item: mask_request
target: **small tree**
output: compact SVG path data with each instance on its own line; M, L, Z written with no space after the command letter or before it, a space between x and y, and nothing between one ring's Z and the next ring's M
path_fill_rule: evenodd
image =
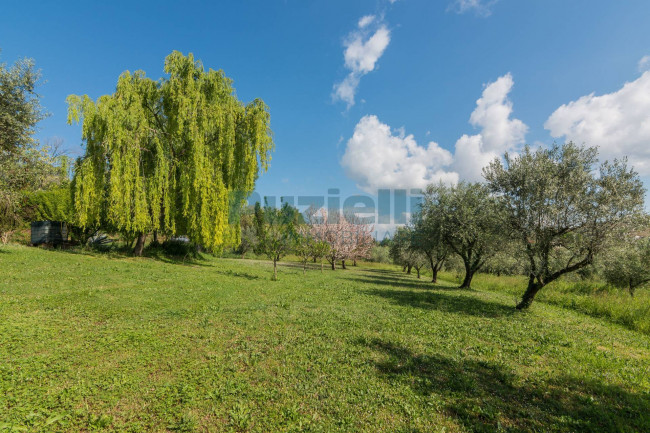
M298 233L296 239L295 245L294 252L298 257L303 266L303 276L306 272L307 263L314 255L314 247L317 241L313 238L309 232L308 228L303 226L298 229Z
M303 225L299 228L294 251L299 258L303 266L303 274L305 274L308 261L313 258L320 259L321 263L321 273L323 270L323 257L329 252L329 245L325 242L315 239L310 232L309 228Z
M394 263L401 266L406 273L410 275L413 265L413 257L414 251L411 247L412 230L413 229L407 226L397 228L393 236L389 254Z
M446 187L442 185L427 188L427 198L436 204L436 210L439 214L442 239L451 251L457 254L463 261L465 273L461 288L470 288L473 277L485 264L488 259L498 251L503 236L503 231L501 226L500 209L498 202L491 196L486 186L478 183L468 183L462 182L452 187Z
M496 158L484 171L490 190L499 197L505 206L506 216L503 222L504 226L518 241L520 251L528 260L528 286L516 309L524 309L530 306L540 289L564 275L592 264L595 255L603 249L611 233L630 217L639 214L643 209L644 188L636 172L627 168L626 161L606 162L597 166L597 149L579 146L569 143L561 146L555 145L551 148L533 151L528 146L517 156L505 155L504 162Z
M608 283L616 287L627 289L630 295L634 296L635 290L650 283L650 238L638 239L630 239L628 238L624 244L619 245L607 253L603 263L603 275Z
M437 276L439 271L442 267L449 253L449 249L443 239L442 214L435 199L435 195L425 194L423 205L420 210L413 215L411 222L413 229L411 240L412 248L424 254L432 271L432 283L437 283Z
M323 258L327 256L331 247L326 242L317 240L313 243L311 253L311 257L316 259L320 261L321 274L323 271Z
M280 210L266 207L264 210L265 222L263 237L259 239L259 250L269 258L273 263L273 281L277 280L277 262L293 250L295 243L296 235L293 223L285 223Z

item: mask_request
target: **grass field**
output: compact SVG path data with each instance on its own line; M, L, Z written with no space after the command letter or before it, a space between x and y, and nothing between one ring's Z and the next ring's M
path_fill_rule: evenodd
M535 303L529 312L515 313L512 293L476 283L474 291L457 290L452 282L432 285L388 268L364 267L335 272L311 270L305 277L296 265L282 266L278 282L270 282L271 266L264 262L208 258L185 264L149 259L133 259L11 246L0 251L0 431L411 431L650 431L650 336L604 319L543 302Z

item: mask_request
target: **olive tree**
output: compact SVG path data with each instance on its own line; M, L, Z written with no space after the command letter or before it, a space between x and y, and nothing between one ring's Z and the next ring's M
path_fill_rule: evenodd
M14 153L18 150L32 147L35 143L33 136L37 123L47 115L40 105L40 97L36 92L36 88L40 80L40 73L35 67L33 59L21 59L9 68L5 63L0 63L0 156Z
M616 287L627 289L630 295L634 297L635 289L650 284L650 238L642 238L638 239L628 238L622 242L611 250L607 252L606 256L602 262L603 270L603 275L608 283Z
M500 226L501 208L499 204L483 184L462 182L455 186L448 187L443 185L431 186L427 189L427 200L436 203L436 209L439 214L442 238L450 251L458 255L462 260L465 272L460 288L470 288L473 277L499 249L504 232Z
M506 154L503 162L497 158L483 171L491 192L499 197L505 208L504 228L510 232L518 242L519 252L527 258L528 285L516 309L525 309L529 307L537 294L543 287L564 275L588 266L607 243L608 236L629 217L642 211L643 206L644 188L636 172L628 168L625 160L598 164L597 149L568 143L534 151L527 147L518 155Z
M416 250L421 252L427 259L432 272L432 283L437 283L437 276L445 261L449 253L449 249L445 243L443 237L442 214L438 205L437 194L425 193L423 202L420 208L412 217L411 222L413 229L411 237L411 246ZM431 187L429 191L434 190Z

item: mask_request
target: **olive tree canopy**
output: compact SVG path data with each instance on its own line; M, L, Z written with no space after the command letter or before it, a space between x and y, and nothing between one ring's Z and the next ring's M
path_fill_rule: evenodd
M529 278L528 286L517 308L524 309L529 306L540 289L563 275L580 269L592 263L594 257L606 244L607 238L617 226L628 218L641 212L643 208L644 188L636 172L628 168L625 160L597 164L597 149L569 143L561 146L555 145L551 148L534 151L527 147L519 155L513 156L506 154L503 162L497 159L486 168L484 173L491 191L503 200L507 214L505 226L515 235L521 252L527 258Z

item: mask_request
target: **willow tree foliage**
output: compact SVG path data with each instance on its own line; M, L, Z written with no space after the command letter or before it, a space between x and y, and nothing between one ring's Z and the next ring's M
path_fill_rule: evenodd
M231 80L221 71L205 70L201 62L175 51L165 59L165 77L154 82L141 71L121 73L114 94L101 96L96 102L87 96L68 96L68 122L82 122L82 138L85 143L85 154L76 165L74 180L74 205L78 224L84 227L108 225L123 233L138 236L136 254L141 252L146 234L154 231L170 234L183 234L212 251L237 242L239 227L232 213L252 191L259 171L267 168L273 146L268 108L260 98L246 105L237 99Z
M601 253L611 237L621 225L642 212L645 191L637 173L628 168L625 161L598 164L597 149L569 144L533 151L527 147L517 156L505 155L503 164L498 158L484 171L490 190L504 203L506 211L504 230L512 234L518 242L519 250L528 262L528 286L517 309L528 308L536 295L543 287L564 275L584 268L592 263L596 254Z

